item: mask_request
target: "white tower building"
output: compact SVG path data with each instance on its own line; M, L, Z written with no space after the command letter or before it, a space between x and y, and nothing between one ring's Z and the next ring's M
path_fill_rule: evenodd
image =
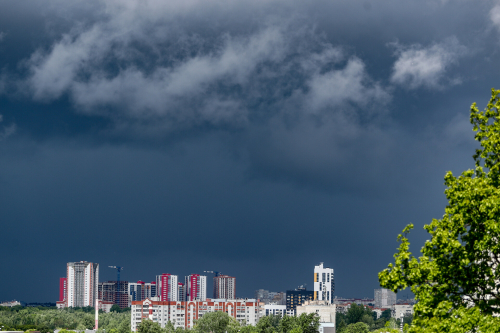
M71 262L67 263L67 307L82 307L89 306L93 307L96 299L97 299L99 274L99 264L83 261L78 262Z
M323 263L319 263L321 264L314 267L314 300L326 301L327 303L332 303L335 288L334 279L334 270L331 268L327 268L323 266Z

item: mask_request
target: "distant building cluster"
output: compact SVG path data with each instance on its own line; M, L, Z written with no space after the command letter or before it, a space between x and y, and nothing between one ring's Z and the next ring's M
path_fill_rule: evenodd
M0 303L0 306L11 307L18 306L16 305L20 305L22 304L18 301L15 300L11 301L7 301Z
M163 327L170 321L177 328L192 328L197 320L207 313L218 311L224 311L243 325L254 325L264 316L295 316L304 313L315 313L319 316L322 333L335 333L335 316L337 312L346 313L353 303L369 307L380 317L384 311L390 310L391 317L398 317L413 313L414 300L397 300L397 294L387 289L374 289L374 298L352 299L335 296L335 285L334 270L321 263L315 266L313 272L313 290L307 290L306 284L285 292L274 292L262 289L255 290L255 299L236 299L236 278L213 271L204 271L213 274L213 298L207 298L207 275L191 274L180 280L178 275L166 273L160 274L151 282L139 281L135 282L119 281L121 267L109 266L118 270L117 281L99 282L99 264L84 261L67 263L66 277L61 277L59 283L59 295L58 308L91 306L109 312L112 306L116 304L122 308L131 307L131 327L134 332L142 320L147 319L157 322Z
M134 282L122 281L111 281L99 282L99 264L84 261L67 263L67 277L61 277L59 283L59 299L57 303L57 308L95 306L97 303L100 309L107 310L115 303L122 308L130 307L133 301L142 301L148 299L162 302L193 301L207 301L207 277L199 274L192 274L185 277L182 283L177 275L165 273L156 276L156 280L148 283L141 281ZM213 299L236 299L236 277L216 273L213 279L214 290Z

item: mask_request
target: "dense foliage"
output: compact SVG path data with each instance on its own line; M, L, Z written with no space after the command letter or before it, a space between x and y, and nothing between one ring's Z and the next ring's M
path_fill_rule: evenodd
M358 332L362 333L367 332L391 332L391 329L399 328L399 320L391 318L391 310L387 309L382 313L381 317L377 319L376 313L369 308L362 305L358 305L353 303L350 306L346 314L336 313L336 319L337 333L353 333ZM412 316L408 316L403 319L405 323L412 321Z
M52 332L56 329L64 328L72 330L77 330L92 329L94 326L94 308L89 307L83 308L75 308L59 309L39 307L28 307L17 306L13 307L0 307L0 327L3 326L3 330L14 330L18 331L35 330L39 331L43 333ZM99 320L100 330L105 330L112 333L130 333L130 310L122 312L99 313ZM110 332L113 330L117 332Z
M418 300L415 310L415 318L411 328L411 332L500 332L500 294L498 290L500 272L497 268L500 262L500 96L500 90L493 90L485 111L479 111L475 103L471 106L470 119L476 138L481 147L474 153L475 169L466 171L456 178L450 171L445 175L446 197L448 201L443 218L439 220L435 219L423 228L432 236L421 249L422 254L417 260L410 251L407 234L414 226L409 224L398 237L401 244L398 251L394 256L396 261L378 275L381 285L395 291L410 287Z
M295 333L317 333L319 326L319 317L314 314L303 314L297 317L286 316L282 318L278 316L267 316L260 319L256 326L242 326L225 312L214 312L206 314L196 322L195 327L191 330L187 330L180 328L175 329L170 321L163 329L158 323L146 320L141 323L138 328L138 333L181 333L185 331L193 331L201 333ZM60 310L51 308L24 308L20 306L15 308L0 307L0 327L4 326L3 330L13 330L22 331L37 330L43 333L51 332L55 329L79 330L90 329L94 326L94 309L89 307L83 308L69 308ZM373 331L382 328L388 328L398 325L396 321L390 318L390 310L384 312L381 318L376 321L376 315L368 307L352 304L346 315L337 313L337 333L349 333ZM130 333L130 309L121 310L115 307L110 313L99 313L99 333Z

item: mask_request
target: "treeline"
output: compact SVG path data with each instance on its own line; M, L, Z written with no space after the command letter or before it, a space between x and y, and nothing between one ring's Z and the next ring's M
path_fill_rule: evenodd
M260 319L256 326L249 325L242 326L225 312L214 312L206 314L196 322L195 326L192 330L179 328L175 329L170 321L163 329L158 323L146 320L141 323L138 328L139 333L187 333L184 331L222 333L317 333L320 324L319 317L314 314L303 314L297 317L289 316L267 316ZM8 330L15 331L39 331L43 333L51 333L56 329L64 329L81 331L94 328L94 307L57 309L42 307L27 307L17 306L12 308L6 307L0 307L0 328L4 331ZM384 311L380 319L376 319L376 314L368 308L361 305L352 304L346 314L336 313L336 319L337 333L399 332L399 321L392 318L390 310ZM130 323L131 317L130 309L121 309L117 306L113 306L111 313L99 313L99 333L131 333ZM410 324L413 317L404 317L404 324Z
M203 315L195 324L193 329L174 328L174 326L170 321L162 329L158 323L146 320L141 323L138 328L138 333L187 333L188 330L191 333L285 333L318 333L319 325L319 317L314 314L302 314L298 317L286 316L282 318L279 316L267 316L260 319L256 326L248 325L242 326L235 319L231 317L225 312L218 311Z
M58 309L45 307L29 307L15 306L13 307L0 307L0 328L4 331L26 331L35 330L43 333L52 332L56 329L82 330L91 329L95 326L94 308L90 307ZM130 309L123 310L114 308L110 313L104 313L100 310L99 319L99 328L107 333L114 329L118 333L130 333Z
M400 319L397 320L391 317L391 309L384 310L381 317L377 319L377 314L369 308L364 306L352 303L346 314L336 313L336 321L337 333L353 333L384 332L400 332ZM413 318L412 315L403 317L403 322L406 328L406 330L411 323Z

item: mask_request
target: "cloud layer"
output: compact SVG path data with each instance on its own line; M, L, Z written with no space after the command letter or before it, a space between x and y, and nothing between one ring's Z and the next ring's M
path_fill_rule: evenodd
M244 126L251 118L294 112L317 115L326 112L332 112L348 103L361 107L386 103L390 98L389 93L379 84L369 78L363 61L328 43L310 27L296 25L291 21L271 22L253 32L237 35L226 33L205 39L182 30L174 36L161 35L160 31L169 27L162 25L152 28L141 20L147 21L138 13L120 12L103 22L98 22L85 29L77 29L65 35L47 51L38 50L27 63L31 75L27 83L34 98L41 101L52 101L67 93L80 111L110 117L116 120L139 120L160 125L163 130L186 128L208 124L212 126ZM128 14L137 29L122 32L122 22L118 28L116 21ZM151 48L148 55L141 54L144 44Z

